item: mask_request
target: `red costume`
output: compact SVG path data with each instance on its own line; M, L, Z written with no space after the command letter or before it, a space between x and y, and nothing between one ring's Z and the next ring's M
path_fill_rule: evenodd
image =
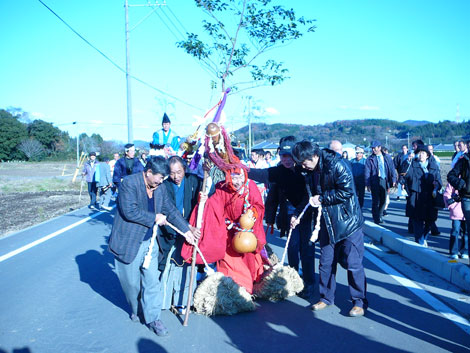
M234 191L228 184L218 183L214 194L207 200L205 205L199 247L208 263L217 262L217 270L229 277L252 294L253 283L259 280L263 272L263 260L260 253L266 243L266 239L263 226L264 207L260 193L255 183L250 180L243 186L241 191ZM241 254L232 249L232 238L237 231L235 228L228 230L226 220L237 224L240 217L247 209L252 209L257 218L253 228L253 232L257 239L257 248L254 252ZM192 251L192 246L185 243L182 250L182 256L187 262L191 261ZM193 212L190 221L192 225L196 225L197 207ZM201 258L197 254L197 264L203 263Z

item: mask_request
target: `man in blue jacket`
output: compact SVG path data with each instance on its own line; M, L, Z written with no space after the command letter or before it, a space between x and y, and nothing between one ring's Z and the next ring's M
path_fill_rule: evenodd
M126 176L142 172L145 169L139 159L135 157L135 153L136 153L134 144L129 144L124 145L125 151L125 156L121 158L115 163L114 170L113 179L113 183L119 188L122 181Z
M366 297L366 278L362 262L364 252L363 235L362 228L364 221L356 193L352 173L342 157L332 150L322 149L308 141L301 141L295 145L292 154L296 164L300 165L307 173L306 180L313 194L308 201L314 207L321 206L320 230L318 235L321 250L319 267L320 281L319 286L320 300L311 307L313 311L323 310L334 303L336 286L336 272L338 263L348 271L348 282L353 308L349 311L349 316L356 317L363 316L368 305ZM291 221L291 227L296 227L299 222L294 216ZM319 179L314 176L318 173L320 174ZM311 238L311 242L317 240Z
M170 172L168 164L163 157L152 157L148 162L143 172L131 175L124 179L121 185L117 202L117 209L109 242L109 250L115 257L115 268L126 298L131 307L131 321L139 322L138 309L140 300L144 321L158 336L168 336L168 331L160 319L163 299L163 293L160 280L162 271L159 270L161 239L161 235L157 231L156 239L152 242L154 224L166 225L166 219L183 232L185 240L192 244L200 235L200 231L190 226L174 205L163 182ZM149 265L145 268L144 262L149 253L151 257Z
M381 143L376 140L371 143L371 146L373 153L367 158L365 166L365 184L372 197L372 214L374 223L378 224L383 223L383 214L385 206L387 194L390 188L395 187L397 182L397 176L393 162L391 158L388 154L383 154L381 148Z

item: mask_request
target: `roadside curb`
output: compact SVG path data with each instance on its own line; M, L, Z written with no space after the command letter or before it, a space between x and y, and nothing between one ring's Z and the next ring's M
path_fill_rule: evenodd
M451 263L448 258L430 249L424 247L414 242L404 238L396 233L372 222L366 221L363 227L364 233L370 237L424 268L453 284L465 290L470 290L470 266L460 263Z

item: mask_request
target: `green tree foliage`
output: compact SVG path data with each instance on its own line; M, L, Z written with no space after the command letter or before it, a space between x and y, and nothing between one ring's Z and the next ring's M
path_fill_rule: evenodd
M32 123L28 125L28 130L29 136L40 142L49 155L55 153L57 145L61 142L62 133L60 129L53 126L53 124L39 119L35 119Z
M177 46L184 49L187 53L198 59L214 76L221 84L222 92L228 83L232 89L241 90L263 85L277 85L287 78L288 70L284 68L282 62L278 62L272 58L262 61L259 57L269 50L299 38L306 32L313 32L315 28L314 21L297 16L294 10L275 5L269 0L195 0L197 6L207 15L207 19L203 21L203 36L189 32L186 40L178 42ZM249 78L239 78L243 81L235 81L234 76L242 69L247 69L250 73ZM230 28L230 23L236 23Z
M28 132L25 124L21 123L17 118L8 112L0 108L0 160L6 161L9 160L20 159L24 157L21 151L15 148L22 140L28 137Z

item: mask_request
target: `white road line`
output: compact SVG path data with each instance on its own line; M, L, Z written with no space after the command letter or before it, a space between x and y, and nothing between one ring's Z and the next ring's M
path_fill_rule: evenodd
M79 221L61 229L44 237L23 246L19 248L4 255L0 256L0 262L2 262L35 246L42 243L63 233L71 229L92 219L104 213L102 212L97 212L88 217L85 218Z
M388 274L398 282L429 305L464 331L465 333L470 334L470 322L461 316L449 307L430 294L424 289L409 279L368 251L366 251L364 256ZM379 251L383 251L373 244L365 244L366 247Z

